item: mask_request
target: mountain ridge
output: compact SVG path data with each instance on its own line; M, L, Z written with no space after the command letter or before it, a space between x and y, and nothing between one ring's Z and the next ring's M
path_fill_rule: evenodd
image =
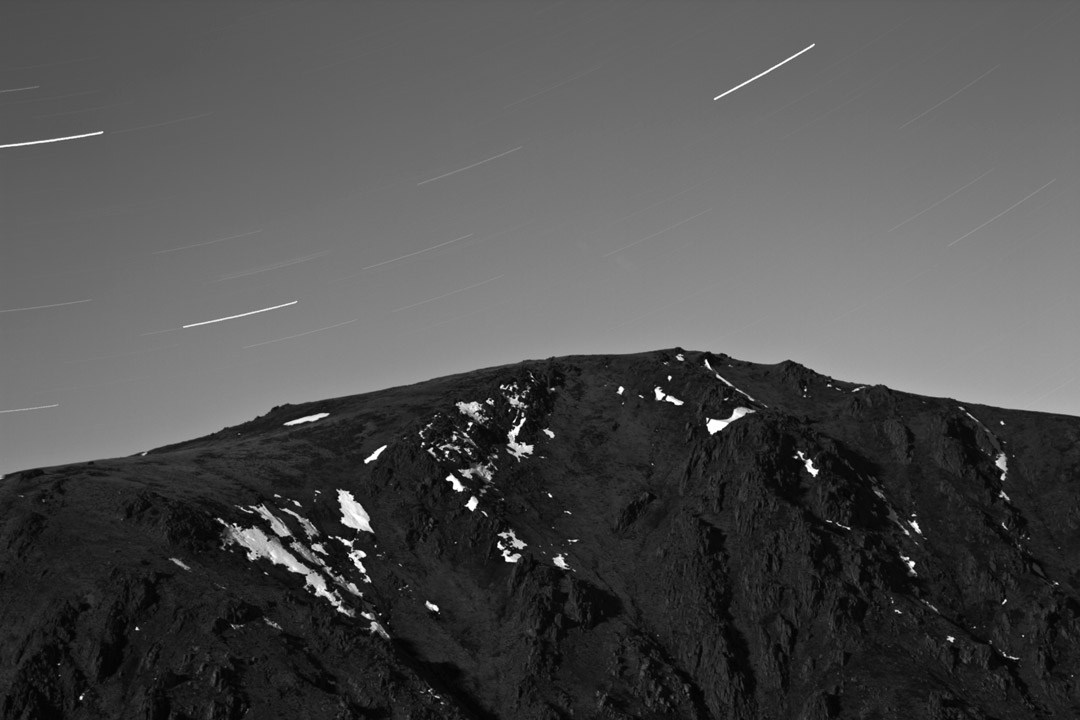
M365 394L276 407L254 420L134 456L12 473L0 482L0 648L0 717L295 717L627 718L1070 717L1080 705L1074 674L1080 667L1080 510L1080 419L966 403L835 380L792 361L760 366L718 354L676 348L629 355L572 356L504 365Z

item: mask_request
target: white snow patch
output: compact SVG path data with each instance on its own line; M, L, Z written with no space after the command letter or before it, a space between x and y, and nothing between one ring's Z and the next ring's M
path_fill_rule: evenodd
M313 543L311 547L312 550L323 555L329 555L322 543Z
M471 511L475 511L478 505L478 499L473 495L466 504L466 508Z
M278 539L267 535L259 528L242 528L219 519L226 528L225 544L236 543L248 550L248 559L253 561L262 558L268 559L275 564L281 565L289 571L306 576L306 586L317 596L325 598L340 612L350 617L354 617L354 612L345 606L336 591L329 589L325 579L316 571L298 560L295 556L282 546Z
M475 464L468 468L461 469L459 468L458 472L467 478L472 479L478 477L488 483L492 482L495 466L489 462L482 464Z
M826 522L832 524L849 531L851 530L851 527L840 523L835 521L826 519Z
M270 523L271 529L274 533L280 537L290 537L291 533L285 524L271 512L263 503L258 506L251 506L252 509Z
M425 607L430 611L436 613L440 612L439 606L429 601L425 601Z
M1000 481L1005 482L1007 475L1007 456L1004 452L998 454L995 463L996 467L1001 470Z
M356 568L363 576L364 582L371 584L371 580L367 570L362 561L367 555L364 551L357 549L351 549L348 555Z
M478 402L474 401L469 403L459 402L456 405L461 413L467 415L479 424L484 424L487 420L483 414L483 406Z
M366 458L363 463L368 464L375 461L382 453L386 449L387 445L383 445L377 449L370 455Z
M464 492L466 488L460 481L460 480L452 474L448 474L445 480L451 483L453 488L457 492Z
M555 435L553 431L547 428L545 428L542 430L548 437L554 439Z
M380 635L384 639L389 640L390 636L383 626L378 622L373 619L370 623L370 630L372 634L376 634Z
M681 362L684 361L685 361L685 359L681 353L676 355L676 359Z
M189 566L179 559L174 557L175 558L169 558L172 562L184 570L190 572L191 568Z
M567 570L571 569L567 563L564 555L562 554L554 556L553 561L555 565L562 569Z
M819 474L820 470L814 466L812 459L807 458L803 452L804 451L797 451L796 455L793 457L804 462L805 467L808 473L815 477Z
M304 423L317 421L328 416L330 413L323 412L289 421L284 423L285 426L292 426Z
M955 641L955 637L950 635L951 636L946 636L946 641L952 643L956 642Z
M666 401L678 406L683 405L684 402L672 396L665 394L660 385L654 388L655 398L658 401Z
M724 429L731 423L748 414L756 412L750 408L742 407L736 407L729 418L725 419L715 419L707 418L707 430L711 435Z
M908 521L910 525L919 535L923 534L917 521L914 518Z
M264 622L269 626L281 632L282 628L279 624L272 620L264 617Z
M624 391L624 387L623 386L619 386L619 387L616 392L618 393L616 394L622 395Z
M1007 502L1011 502L1011 501L1008 495L1002 490L1003 491L999 491L999 497L1003 499Z
M900 557L903 562L907 565L908 569L908 575L913 577L917 577L917 574L915 570L915 562L908 557L901 554Z
M296 512L288 508L281 508L282 512L287 513L293 516L297 519L308 538L313 538L317 536L318 532L313 523Z
M734 385L729 381L723 377L712 368L707 359L704 362L705 367L709 370L714 373L715 377L736 391L743 395L752 402L758 402L745 392ZM760 404L764 405L766 404L762 403Z
M530 444L520 443L517 440L517 436L527 419L522 415L519 421L508 433L508 452L516 458L520 462L522 458L530 455L533 451L534 446Z
M360 503L356 501L350 491L338 489L338 493L339 503L342 514L342 524L355 529L368 532L373 534L373 530L370 524L370 517Z
M510 548L519 550L523 549L527 546L525 542L517 538L513 530L508 530L498 534L502 540L498 541L497 545L501 552L503 557L506 562L515 563L519 561L521 557L520 553L512 553ZM505 547L502 541L504 541L508 544Z

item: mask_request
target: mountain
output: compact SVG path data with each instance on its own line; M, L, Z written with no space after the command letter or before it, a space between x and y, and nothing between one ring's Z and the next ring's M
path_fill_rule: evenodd
M838 381L790 361L766 366L679 348L631 355L567 357L502 366L361 395L279 407L250 422L136 456L24 471L0 480L0 718L429 718L474 719L643 718L935 718L1072 718L1080 712L1080 418L1002 409Z

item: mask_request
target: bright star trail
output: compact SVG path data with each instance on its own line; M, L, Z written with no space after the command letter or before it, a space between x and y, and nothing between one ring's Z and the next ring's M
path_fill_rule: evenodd
M298 304L298 301L291 301L291 302L248 312L190 324L183 325L181 329L186 329L225 321L249 316L274 310Z
M0 149L8 148L21 147L61 142L103 135L105 131L97 131L93 132L74 135L45 139L12 143L0 145Z
M53 404L51 405L47 405L21 408L0 410L0 414L14 413L19 412L23 412L44 409L59 407L59 404Z
M0 239L0 408L50 410L0 413L0 472L130 454L243 423L277 405L362 393L476 369L562 355L633 353L679 345L766 364L791 359L835 378L976 403L1080 415L1076 316L1080 170L1075 61L1080 14L1062 2L929 3L918 0L765 2L438 2L281 3L261 11L243 3L40 2L0 4L3 62L0 68Z
M718 100L730 94L769 73L813 48L817 44L812 44L786 59L753 77L715 97L714 100Z

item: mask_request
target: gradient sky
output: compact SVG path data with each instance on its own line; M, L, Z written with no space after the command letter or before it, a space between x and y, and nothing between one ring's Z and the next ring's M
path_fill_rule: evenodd
M4 3L0 9L0 350L0 472L127 454L216 431L282 404L364 392L493 365L566 354L637 352L679 345L767 364L790 358L835 378L1007 407L1080 415L1078 181L1080 142L1080 2L596 2L238 2ZM812 45L811 49L723 98L714 98ZM31 146L20 143L101 132L92 136Z

